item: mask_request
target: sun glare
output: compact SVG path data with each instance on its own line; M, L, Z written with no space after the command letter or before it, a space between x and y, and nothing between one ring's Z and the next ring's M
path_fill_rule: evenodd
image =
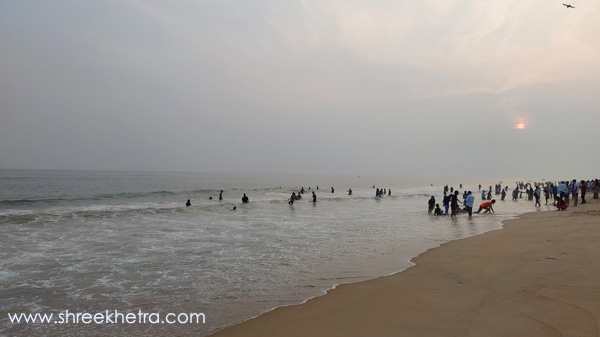
M520 123L516 125L516 128L519 129L525 129L526 126L524 125L526 124Z

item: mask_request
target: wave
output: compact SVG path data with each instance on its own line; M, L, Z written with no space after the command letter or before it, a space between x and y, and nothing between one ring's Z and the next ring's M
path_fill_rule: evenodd
M15 221L20 222L27 222L42 218L61 218L96 217L96 218L146 215L154 213L170 212L175 213L201 212L218 213L231 209L235 206L245 208L253 208L253 205L267 204L276 205L286 205L289 198L289 191L296 188L265 187L263 188L245 189L239 188L226 190L225 200L217 201L220 190L214 189L194 189L179 191L158 190L146 192L125 192L110 194L98 194L86 197L77 197L73 196L35 199L5 200L0 200L0 219L3 223ZM396 200L417 198L429 199L432 194L413 190L404 191L400 190L395 194L376 197L369 188L368 192L363 190L353 195L341 194L332 194L316 190L318 198L317 203L343 203L361 200L378 200L392 202ZM303 200L296 201L296 205L312 204L311 190L304 194ZM250 200L250 204L241 204L241 192L248 193ZM186 199L192 199L192 208L185 207ZM437 199L440 195L433 193Z
M26 210L8 210L5 212L0 212L0 223L15 223L32 223L48 221L53 222L61 218L113 218L129 214L149 214L176 213L180 210L186 207L178 204L154 204L148 203L146 204L110 205L94 205L74 207L62 207L50 208L38 211Z
M220 190L208 189L194 189L196 190L174 191L168 191L164 190L145 192L123 192L111 194L100 194L88 196L68 196L60 198L53 197L49 198L13 199L0 200L0 206L4 205L11 206L45 204L52 204L64 202L91 201L95 201L115 199L130 199L150 197L157 196L161 196L165 197L169 196L186 195L193 196L191 195L214 194L218 194Z

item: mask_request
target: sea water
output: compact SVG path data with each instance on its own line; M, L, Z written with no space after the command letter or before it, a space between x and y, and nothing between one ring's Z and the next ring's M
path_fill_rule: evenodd
M495 214L460 215L456 218L431 216L427 212L427 202L432 195L442 205L442 184L448 184L462 191L466 189L474 192L477 206L481 201L479 183L486 189L500 181L448 179L440 180L366 176L117 172L0 170L0 335L108 336L113 335L206 335L228 325L237 323L278 307L301 303L341 284L366 280L399 272L411 266L410 258L445 242L501 228L501 221L535 209L532 201L500 201L496 195ZM205 324L42 324L10 323L8 313L59 313L67 311L93 313L115 310L125 313L204 313ZM288 206L290 194L305 188L304 198ZM391 190L391 194L376 198L374 185ZM251 201L243 205L241 198L245 192ZM317 194L317 203L312 202L312 191ZM218 200L220 190L224 191L222 201ZM189 198L192 206L184 206Z

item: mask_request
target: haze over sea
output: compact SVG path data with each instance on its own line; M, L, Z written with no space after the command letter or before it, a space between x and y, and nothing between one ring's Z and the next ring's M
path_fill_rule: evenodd
M447 241L471 236L501 227L501 221L534 209L532 201L501 201L497 195L496 214L475 214L471 220L463 214L455 218L427 215L427 202L432 194L441 205L443 184L473 191L478 205L481 199L477 184L482 184L484 189L501 181L512 190L516 179L445 180L366 176L120 172L0 170L0 335L55 335L94 336L128 334L139 335L206 335L221 327L242 321L279 306L297 304L324 293L339 284L360 281L398 272L410 266L410 258ZM10 324L6 313L100 312L114 309L124 312L203 312L206 316L206 324L195 325L107 324ZM298 192L304 186L304 199L289 207L287 202L292 192ZM391 189L391 196L376 198L373 186ZM241 204L242 193L249 195L250 203ZM312 202L311 191L318 194L317 204ZM222 188L224 200L217 200ZM190 198L192 207L184 207Z

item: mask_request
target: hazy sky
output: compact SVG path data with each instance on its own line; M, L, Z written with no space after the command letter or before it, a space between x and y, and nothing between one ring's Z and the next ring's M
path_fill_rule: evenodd
M0 0L0 168L197 171L380 174L417 176L506 177L542 178L547 177L600 177L600 1L570 0L575 9L567 9L560 0L503 1L493 0L342 0L181 0L58 1Z

